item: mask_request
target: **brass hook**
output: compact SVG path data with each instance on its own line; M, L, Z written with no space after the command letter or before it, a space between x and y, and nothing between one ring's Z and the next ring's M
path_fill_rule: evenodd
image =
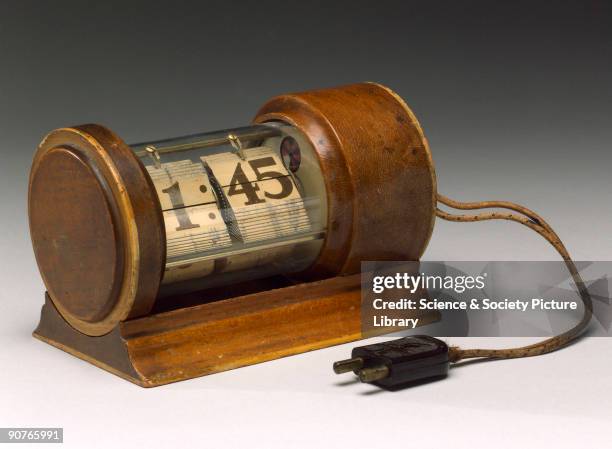
M229 134L228 139L233 148L237 150L236 151L239 157L243 160L247 159L246 158L244 154L242 142L240 140L237 136L233 134Z
M152 159L156 168L159 169L161 168L161 159L156 147L152 146L148 146L144 149Z

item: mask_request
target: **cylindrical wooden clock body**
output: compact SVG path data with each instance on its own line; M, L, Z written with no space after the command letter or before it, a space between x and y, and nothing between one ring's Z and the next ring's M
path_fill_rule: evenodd
M361 260L416 260L421 256L431 235L435 214L435 175L427 142L415 117L402 100L389 89L371 82L330 89L278 96L267 102L256 115L253 126L128 146L110 130L94 124L55 130L42 141L33 163L30 180L29 209L31 236L38 264L50 297L59 312L74 328L88 335L108 334L120 321L147 314L161 294L201 289L281 274L305 281L358 273Z

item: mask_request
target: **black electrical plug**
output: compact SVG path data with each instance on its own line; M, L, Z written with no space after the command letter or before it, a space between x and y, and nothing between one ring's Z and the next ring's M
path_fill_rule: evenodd
M449 349L445 342L429 336L419 335L353 348L350 359L334 362L333 369L336 374L352 371L358 376L361 382L371 383L380 387L392 390L446 376L449 368Z

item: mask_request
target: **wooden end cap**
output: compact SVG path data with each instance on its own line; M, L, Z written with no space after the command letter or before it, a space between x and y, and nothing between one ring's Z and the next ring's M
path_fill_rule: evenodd
M436 186L435 170L427 140L417 119L403 100L387 87L373 83L361 83L333 88L281 95L273 98L263 105L254 119L255 124L273 121L286 122L300 129L307 137L317 153L326 184L328 211L326 239L318 259L307 274L319 277L360 272L360 261L375 260L418 260L429 242L435 220Z
M76 329L88 335L102 335L108 333L123 319L148 313L155 300L165 263L165 235L161 210L157 197L143 166L128 146L109 130L97 124L55 130L45 137L34 157L30 177L28 202L31 239L39 269L52 301L65 320Z

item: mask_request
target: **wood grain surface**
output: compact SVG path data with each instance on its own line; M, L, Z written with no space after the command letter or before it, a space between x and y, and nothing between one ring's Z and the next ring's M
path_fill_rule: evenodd
M155 301L165 262L165 234L159 203L151 182L142 165L128 146L109 130L98 125L84 125L79 127L58 129L46 136L35 155L31 171L28 202L31 237L36 259L43 279L51 297L62 316L78 330L90 335L101 335L111 331L121 320L148 313Z
M428 143L415 116L399 96L386 87L372 83L360 83L341 87L281 95L265 103L256 115L254 123L279 120L296 126L306 135L316 150L326 183L328 199L328 213L327 236L318 260L305 275L318 277L359 272L361 260L418 260L423 253L431 235L435 218L436 179Z

